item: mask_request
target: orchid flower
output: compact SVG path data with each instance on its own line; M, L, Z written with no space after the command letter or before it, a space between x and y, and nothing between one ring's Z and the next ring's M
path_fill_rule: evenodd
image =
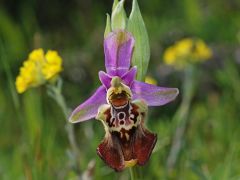
M143 165L147 162L151 154L157 140L157 135L147 130L144 124L148 108L148 106L161 106L175 99L178 94L178 88L170 88L160 87L135 80L137 72L137 67L131 67L131 60L135 42L133 37L130 33L123 30L112 31L105 39L104 44L105 62L106 72L100 71L99 74L99 78L102 84L91 97L77 107L72 113L69 119L70 122L74 123L81 122L95 118L99 120L103 123L106 133L105 137L97 149L97 154L104 160L106 164L117 171L120 171L127 167L132 166L136 164Z

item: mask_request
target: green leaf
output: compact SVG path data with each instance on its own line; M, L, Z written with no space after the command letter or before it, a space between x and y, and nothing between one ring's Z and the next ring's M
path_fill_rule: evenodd
M111 15L107 14L106 27L105 26L104 38L106 38L108 34L112 31L111 27L110 16Z
M132 64L133 66L137 66L138 70L137 76L137 80L144 81L147 70L150 57L150 51L149 40L146 28L138 5L137 0L133 0L132 10L129 18L128 23L127 30L132 33L132 34L135 39L135 48L133 53Z
M120 2L116 4L116 2L114 1L112 14L111 21L112 30L122 29L126 29L127 19L126 13L124 9L124 0L121 0Z

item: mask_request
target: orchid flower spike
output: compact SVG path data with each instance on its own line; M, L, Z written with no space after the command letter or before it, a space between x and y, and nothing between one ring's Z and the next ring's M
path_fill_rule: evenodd
M104 41L105 62L106 72L100 71L99 74L99 78L102 84L91 97L77 107L72 113L69 119L70 122L74 123L81 122L95 118L101 121L105 128L106 134L104 139L98 147L97 150L98 155L104 160L106 164L117 171L121 171L125 168L136 164L143 165L147 162L151 154L157 140L157 135L151 132L145 128L144 121L146 117L148 106L160 106L168 103L175 99L179 92L177 88L170 88L160 87L135 80L137 72L137 67L130 67L131 65L132 54L134 49L134 38L130 33L123 30L117 30L108 34Z

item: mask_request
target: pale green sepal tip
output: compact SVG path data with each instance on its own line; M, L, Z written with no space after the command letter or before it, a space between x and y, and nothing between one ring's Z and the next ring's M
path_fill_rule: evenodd
M111 21L111 26L113 31L119 29L126 29L127 19L126 13L124 9L124 0L121 0L121 1L117 3L118 4L114 6L116 6L112 12Z
M85 114L86 116L86 111L84 110L80 110L82 111L77 112L74 114L69 118L69 122L73 123L77 123L82 121L80 119L84 117Z
M114 0L112 8L112 12L113 12L119 2L118 0Z
M105 14L107 15L106 24L104 35L104 38L106 38L108 34L112 31L111 26L110 15L109 14Z
M80 116L81 118L81 114L79 111L78 113L69 118L69 122L71 123L75 123L79 122Z
M148 65L150 58L150 51L149 40L146 28L139 8L137 0L133 0L133 3L131 13L128 22L127 30L132 33L133 36L135 40L135 48L133 54L132 62L132 66L137 66L138 70L137 76L137 80L143 81L145 77L147 71Z

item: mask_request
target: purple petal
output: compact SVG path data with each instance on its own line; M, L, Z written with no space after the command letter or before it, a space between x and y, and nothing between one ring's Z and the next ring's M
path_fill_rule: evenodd
M120 76L127 72L129 70L131 58L132 58L132 53L134 45L134 39L131 34L127 32L122 30L118 30L109 34L104 41L104 42L105 64L107 72L110 75L116 76Z
M166 104L171 101L174 100L179 93L179 90L176 88L170 88L160 87L142 82L136 81L135 80L132 86L133 98L134 99L144 99L148 106L158 106Z
M85 121L95 117L97 115L98 109L100 105L108 103L106 101L106 90L104 86L100 86L92 96L83 103L76 108L72 113L69 119L70 122L75 123Z
M107 90L111 85L111 81L112 77L106 73L102 71L100 71L99 74L99 78L101 82L105 87Z
M132 84L136 76L137 71L137 67L135 66L132 68L121 77L121 78L126 85L130 87L131 87Z

